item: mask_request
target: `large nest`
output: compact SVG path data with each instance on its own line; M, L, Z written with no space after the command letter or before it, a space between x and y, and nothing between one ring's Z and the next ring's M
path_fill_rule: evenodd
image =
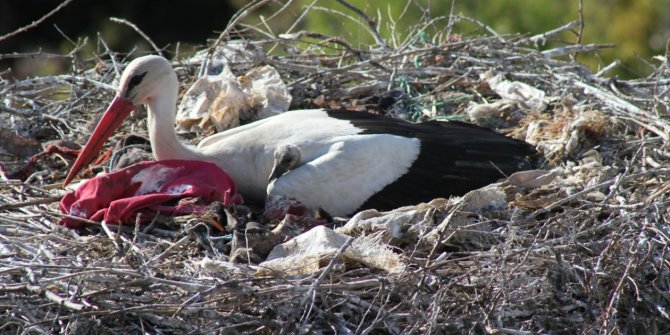
M276 34L260 25L245 25L245 15L268 2L251 4L200 57L173 60L185 90L225 48L239 51L228 64L236 75L265 64L276 68L292 92L292 108L334 107L379 112L418 121L426 119L468 119L534 144L540 154L537 171L514 177L465 197L441 199L388 213L362 212L338 231L386 245L402 263L401 271L386 271L364 262L342 261L351 240L312 271L268 271L249 261L235 264L229 258L234 237L212 230L205 217L158 218L150 225L120 227L91 222L78 231L60 227L57 202L65 192L60 186L73 156L62 148L72 142L83 144L111 96L125 60L108 50L86 60L69 53L74 65L71 74L0 83L3 179L0 183L0 333L215 333L239 332L290 333L472 333L657 334L670 333L670 231L668 223L670 168L668 158L670 72L667 58L661 57L651 76L634 80L606 78L607 69L596 74L574 60L575 54L597 50L599 45L573 45L541 51L544 41L577 26L573 23L538 36L502 36L471 19L455 16L439 19L445 30L428 39L421 26L402 43L388 43L378 34L375 22L357 10L353 15L375 39L374 47L357 48L343 39L305 31ZM544 93L543 106L503 97L492 86L502 81L518 85L525 84ZM129 133L147 135L143 116L135 114L111 142L122 143ZM473 23L481 28L468 35L456 33L460 25ZM46 154L33 155L56 143ZM236 220L256 219L252 213Z

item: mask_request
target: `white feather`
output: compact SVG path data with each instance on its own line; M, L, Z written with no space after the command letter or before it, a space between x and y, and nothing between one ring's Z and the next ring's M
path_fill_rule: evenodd
M418 156L420 149L420 142L416 139L384 134L354 135L337 137L325 153L311 159L307 158L302 147L300 147L304 163L276 180L268 186L268 196L284 195L295 198L310 208L322 208L332 215L341 216L352 213L370 197L406 173Z
M358 134L364 130L354 127L349 121L336 119L328 116L327 112L323 110L298 110L284 113L274 117L262 120L213 135L203 140L198 146L203 156L220 166L233 177L241 192L246 197L257 200L263 200L266 195L268 180L274 161L274 150L283 143L292 143L300 148L303 162L311 161L328 152L333 144L341 141L345 137ZM326 174L321 178L329 178Z

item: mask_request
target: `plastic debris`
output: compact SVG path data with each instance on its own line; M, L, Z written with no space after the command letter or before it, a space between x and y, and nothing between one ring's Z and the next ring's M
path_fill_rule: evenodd
M178 132L203 130L208 133L219 132L237 126L242 122L260 119L275 115L287 111L292 98L279 74L274 68L267 66L256 68L242 76L238 77L233 74L228 67L224 66L220 74L214 75L207 75L198 79L186 92L178 108L176 120Z
M489 73L485 73L481 77L496 94L503 99L490 103L484 103L478 104L474 102L470 102L467 107L466 111L471 121L480 125L496 125L503 116L503 114L511 114L513 110L530 111L541 114L548 106L548 99L545 97L546 93L523 82L505 80L503 76L499 74L494 76Z
M193 57L190 58L185 62L200 66L200 75L216 75L221 73L227 66L250 62L250 60L267 57L264 50L256 45L243 40L231 40L226 43L220 44L213 53L208 49L198 51Z
M548 102L545 96L545 92L522 82L505 80L501 74L485 79L491 89L503 99L517 104L524 107L524 109L529 109L537 113L544 111L547 107Z
M352 237L336 232L324 226L318 226L300 235L285 243L275 246L270 253L266 261L260 264L258 274L262 275L277 271L291 275L311 273L329 264L338 253L343 245ZM389 247L381 243L380 239L375 236L363 236L355 239L349 247L345 249L337 265L343 265L349 263L360 263L370 267L384 270L388 272L395 273L402 271L404 267L399 255L393 253Z
M181 160L162 160L164 161L138 163L112 173L102 174L80 184L75 191L67 193L60 202L60 208L63 213L74 216L114 224L128 223L133 225L138 214L142 222L152 218L152 213L159 212L169 215L187 214L203 210L209 202L220 201L227 205L240 201L234 182L227 174L212 162ZM70 218L64 218L58 223L70 228L79 228L83 222Z

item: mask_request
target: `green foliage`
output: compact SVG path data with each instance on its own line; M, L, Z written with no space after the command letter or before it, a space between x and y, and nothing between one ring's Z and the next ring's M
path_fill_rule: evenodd
M381 36L392 46L397 46L408 38L426 43L447 37L435 35L443 31L448 22L447 16L451 13L464 15L482 22L501 34L519 33L532 35L548 31L571 21L579 19L579 1L535 0L461 1L447 1L410 0L404 1L360 0L348 0L351 4L361 9L378 24ZM581 43L615 44L614 48L606 49L595 55L581 55L579 60L591 66L594 71L609 64L616 59L622 60L624 65L617 73L625 77L638 77L647 75L650 68L644 63L655 55L664 54L670 35L670 7L666 0L583 0L584 29L581 38ZM368 45L375 42L364 20L336 0L301 0L302 8L313 6L311 11L305 18L303 29L344 38L355 46ZM547 48L578 42L578 30L561 35L542 47ZM462 34L483 34L473 24L452 32ZM432 20L425 32L418 32L417 27Z

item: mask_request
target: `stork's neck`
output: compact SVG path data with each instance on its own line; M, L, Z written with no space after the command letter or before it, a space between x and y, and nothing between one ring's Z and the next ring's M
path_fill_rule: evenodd
M205 160L202 154L196 151L194 147L186 146L179 141L174 127L175 121L178 84L176 74L175 77L165 81L157 91L147 103L148 109L148 128L151 145L154 156L158 160L174 159L197 160Z

